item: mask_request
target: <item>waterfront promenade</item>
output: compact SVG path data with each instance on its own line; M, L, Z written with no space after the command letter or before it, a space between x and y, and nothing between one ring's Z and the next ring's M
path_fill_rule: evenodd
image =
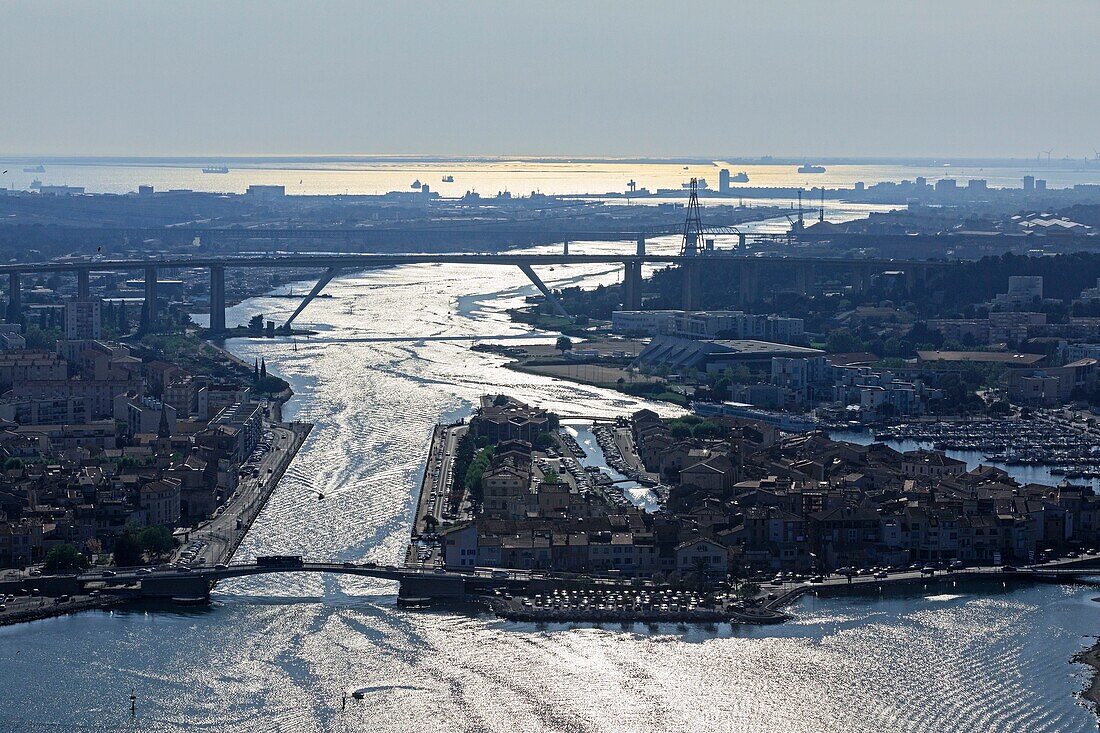
M214 516L186 534L186 541L173 554L173 561L182 562L189 547L196 551L186 560L187 564L212 566L228 562L255 519L263 508L312 427L307 424L283 424L267 423L264 428L273 434L272 447L257 464L254 473L243 477L228 502L218 509Z

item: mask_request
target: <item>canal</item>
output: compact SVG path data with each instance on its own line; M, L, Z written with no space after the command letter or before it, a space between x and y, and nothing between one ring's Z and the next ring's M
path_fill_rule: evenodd
M485 731L940 731L945 730L1096 731L1095 717L1074 698L1086 681L1086 669L1069 661L1097 632L1096 590L1072 586L938 590L901 596L806 599L794 607L795 621L777 627L535 626L449 610L418 612L396 607L394 584L366 579L290 575L236 580L219 587L209 608L96 612L0 629L0 731L406 731L418 729ZM302 315L319 333L310 339L236 341L229 346L244 359L265 358L269 369L290 381L298 397L287 405L286 416L317 425L246 538L237 557L283 553L391 563L401 559L432 424L464 416L481 393L502 392L564 412L626 414L646 404L622 394L507 370L501 357L472 351L454 336L554 339L511 324L504 312L533 291L519 271L458 266L412 266L342 277ZM277 319L294 305L287 299L260 297L231 309L231 324L258 313ZM610 269L559 268L543 274L556 284L612 282L619 276ZM346 689L366 688L363 699L340 704ZM129 690L137 695L136 716L130 718Z

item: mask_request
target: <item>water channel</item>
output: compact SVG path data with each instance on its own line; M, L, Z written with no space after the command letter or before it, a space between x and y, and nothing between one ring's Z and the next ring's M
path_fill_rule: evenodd
M394 584L366 579L289 575L235 580L218 587L211 607L198 609L135 609L95 612L0 629L0 731L405 731L435 729L466 731L1096 731L1096 717L1074 698L1087 680L1086 668L1069 662L1100 628L1095 589L1073 586L958 588L899 596L804 600L794 607L795 621L774 628L510 624L466 608L421 612L396 607ZM622 394L507 370L501 357L472 351L454 336L554 339L510 323L504 312L533 291L519 271L462 266L410 266L341 277L302 315L320 334L307 339L236 341L229 346L245 360L264 357L269 369L289 380L297 395L287 406L286 417L314 422L316 428L239 550L238 560L263 552L394 563L402 557L416 489L433 423L466 415L479 394L502 391L565 413L626 414L646 404ZM295 304L287 299L259 297L231 309L229 323L244 322L252 313L284 314ZM619 274L596 266L544 273L552 281L613 282ZM365 698L341 706L344 690L365 687ZM127 697L137 694L137 715L131 719Z

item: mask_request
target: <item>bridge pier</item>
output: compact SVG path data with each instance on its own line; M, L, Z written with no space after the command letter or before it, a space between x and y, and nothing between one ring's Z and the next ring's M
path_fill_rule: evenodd
M569 240L565 240L563 244L563 254L566 256L570 255L569 254L569 244L570 244Z
M226 308L225 291L225 269L223 265L211 265L210 270L210 314L209 331L213 334L224 333L226 329L225 312Z
M923 288L926 282L927 278L926 268L918 267L910 265L905 269L905 280L907 293L912 294Z
M866 289L867 281L867 273L861 268L855 268L849 273L851 289L853 293L861 293Z
M568 313L558 298L543 282L534 271L530 265L524 264L518 264L519 267L544 296L553 309L555 314L561 317L568 317Z
M696 310L698 308L700 284L700 272L699 263L694 261L684 261L681 266L682 282L682 301L681 305L683 310L688 311Z
M624 310L640 310L642 306L642 299L641 294L642 286L641 263L636 261L626 261L624 265L623 294L623 306Z
M745 261L740 263L739 272L739 303L742 305L749 305L755 302L758 297L759 281L759 265L754 262Z
M815 274L813 265L808 263L795 266L795 286L798 293L802 295L807 295L811 291L815 278Z
M193 600L208 599L210 594L211 584L203 575L180 574L176 577L150 576L142 579L140 583L142 597L173 598Z
M90 295L90 270L87 268L81 268L76 271L77 281L77 297L80 299L87 299Z
M400 580L399 596L405 598L462 598L467 592L465 580L459 577L441 575L437 576L418 576L411 574Z
M646 236L639 236L637 239L636 254L641 257L644 257L646 253Z
M9 275L9 293L6 317L7 323L22 323L21 282L21 273L12 271Z
M144 321L143 325L145 332L155 332L158 320L157 293L157 268L151 265L145 267L144 276L144 303L143 307Z
M307 296L306 296L287 320L280 328L280 331L289 332L294 320L321 292L330 281L341 272L341 268L333 267L329 267L321 277Z

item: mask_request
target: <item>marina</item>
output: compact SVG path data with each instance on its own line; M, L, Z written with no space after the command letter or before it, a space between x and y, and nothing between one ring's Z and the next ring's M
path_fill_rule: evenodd
M1050 466L1053 474L1086 476L1100 470L1100 433L1091 422L1069 420L1051 413L1038 412L1029 419L980 420L963 422L945 422L908 423L875 431L875 441L910 441L942 450L980 452L986 461L1012 466Z
M536 593L531 597L495 596L490 598L491 607L499 616L516 621L567 622L622 622L707 623L730 622L755 623L779 623L790 617L765 604L751 600L747 601L733 593L717 592L706 593L687 589L669 589L641 589L597 590L555 589L547 593Z

